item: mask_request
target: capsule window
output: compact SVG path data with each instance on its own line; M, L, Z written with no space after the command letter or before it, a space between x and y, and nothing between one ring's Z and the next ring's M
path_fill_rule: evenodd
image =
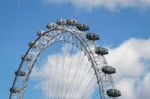
M78 24L77 26L77 30L78 29L82 31L86 31L89 30L89 26L85 24Z
M17 76L26 76L26 72L22 70L18 70L20 71L16 71L15 74Z
M108 49L101 47L96 47L95 50L96 55L97 54L104 55L108 54Z
M51 24L47 24L46 26L49 30L50 29L57 27L57 24L53 23L49 23Z
M27 61L32 61L32 57L29 55L23 55L22 54L21 59Z
M106 66L102 67L102 72L104 72L106 74L112 74L116 73L116 69L114 67L110 66Z
M66 20L64 19L60 19L56 21L56 24L61 25L66 25Z
M86 36L87 39L89 40L96 41L94 40L99 40L99 35L94 33L88 33Z
M38 36L42 36L44 33L44 31L38 31L37 34Z
M21 93L22 91L23 90L15 87L14 88L10 88L10 92L13 93Z
M119 90L115 89L108 89L107 91L107 95L110 97L117 97L121 96L121 92Z
M77 20L73 19L68 19L67 22L68 25L73 25L73 26L77 25Z
M28 43L28 46L34 48L38 47L37 46L37 44L33 41L32 41Z

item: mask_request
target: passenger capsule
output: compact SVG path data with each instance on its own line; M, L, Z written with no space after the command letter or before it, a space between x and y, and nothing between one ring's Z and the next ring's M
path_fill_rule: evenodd
M73 19L67 19L67 24L72 26L76 26L77 24L77 20Z
M24 56L26 55L22 55L21 58L23 60L27 61L31 61L32 59L32 57L28 55Z
M49 23L51 24L47 24L46 26L49 30L50 29L57 27L57 24L55 23Z
M112 74L116 73L116 69L114 67L110 66L105 66L103 67L102 68L102 72L106 74Z
M25 71L21 70L17 71L15 73L16 76L26 76L27 75Z
M22 91L23 90L15 87L14 88L10 88L10 92L13 93L21 93Z
M44 33L44 31L41 31L37 32L38 37L39 36L42 36Z
M99 35L94 33L87 33L86 38L89 40L96 41L94 40L99 40Z
M30 41L32 42L29 42L28 46L34 48L36 48L37 47L35 43L35 41Z
M56 24L61 25L66 25L66 20L64 19L60 19L56 21Z
M85 31L89 30L89 26L86 24L77 24L77 26L76 26L78 30Z
M121 96L121 91L116 89L108 89L107 91L107 95L110 97L117 97Z
M100 53L100 55L104 55L108 54L108 49L101 47L96 47L95 49L95 53L99 55Z

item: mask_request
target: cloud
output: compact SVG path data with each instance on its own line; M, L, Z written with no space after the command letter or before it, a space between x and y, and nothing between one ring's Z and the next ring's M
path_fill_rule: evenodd
M140 39L132 38L128 40L127 40L118 46L118 47L110 49L110 53L106 58L109 64L114 65L114 66L117 70L116 79L117 86L122 92L122 97L119 99L149 99L150 95L149 96L150 89L149 85L150 81L150 39Z
M150 0L44 0L44 2L46 2L50 4L60 4L58 5L70 4L77 8L82 8L88 10L90 10L94 8L106 8L112 11L118 8L149 8L150 6Z
M150 81L150 73L147 73L145 76L143 81L142 84L140 92L141 98L148 99L149 96L150 98L150 93L149 95L150 89L150 85L149 87Z
M69 47L65 45L62 49L63 51L63 53L59 53L51 55L49 55L47 61L40 67L35 67L33 70L32 75L32 79L38 81L38 84L34 86L37 86L39 90L41 87L42 92L43 92L46 99L54 98L67 99L73 99L76 95L76 99L81 99L81 96L83 99L83 94L86 99L90 99L90 98L95 90L96 84L96 78L94 74L94 72L88 59L83 52L78 52L73 54L69 54L69 51L71 51L71 47L69 45Z

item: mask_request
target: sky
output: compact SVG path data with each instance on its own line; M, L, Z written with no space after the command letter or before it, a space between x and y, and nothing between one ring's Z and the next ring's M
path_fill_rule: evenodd
M97 43L99 45L108 47L110 51L110 54L106 56L108 63L115 66L118 72L116 75L116 86L123 92L123 96L119 99L141 99L142 96L145 99L149 99L150 96L148 92L150 92L149 84L150 82L150 34L150 0L85 0L24 0L0 0L0 35L0 45L1 43L0 52L0 62L1 66L0 73L0 97L3 99L7 99L9 95L9 89L13 82L14 76L14 72L18 67L20 63L20 56L25 53L28 48L28 42L34 40L36 37L36 32L40 30L44 30L47 23L51 22L55 22L55 20L62 18L75 18L80 22L87 23L90 27L90 31L94 32L99 34L101 39Z

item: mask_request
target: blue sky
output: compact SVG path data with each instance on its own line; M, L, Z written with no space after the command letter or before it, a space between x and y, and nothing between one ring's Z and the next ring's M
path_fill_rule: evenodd
M1 66L0 73L0 89L1 87L0 94L0 99L7 99L9 95L9 88L11 87L14 76L14 71L17 69L20 62L20 56L27 50L27 46L28 42L35 39L37 31L45 29L46 24L60 18L74 18L80 21L88 24L93 32L99 33L101 39L98 43L101 45L110 45L114 48L120 45L125 41L131 38L141 39L146 40L150 38L150 7L149 9L150 4L147 3L144 8L139 6L134 7L129 7L127 6L122 8L121 5L117 6L114 8L107 8L108 6L95 5L97 6L93 8L94 4L89 10L81 4L81 8L66 0L63 4L63 0L59 3L55 2L46 2L46 0L0 0L0 35L1 33L0 40L0 45L1 43L0 52L0 62ZM48 1L54 1L50 0ZM60 0L55 0L58 1Z

